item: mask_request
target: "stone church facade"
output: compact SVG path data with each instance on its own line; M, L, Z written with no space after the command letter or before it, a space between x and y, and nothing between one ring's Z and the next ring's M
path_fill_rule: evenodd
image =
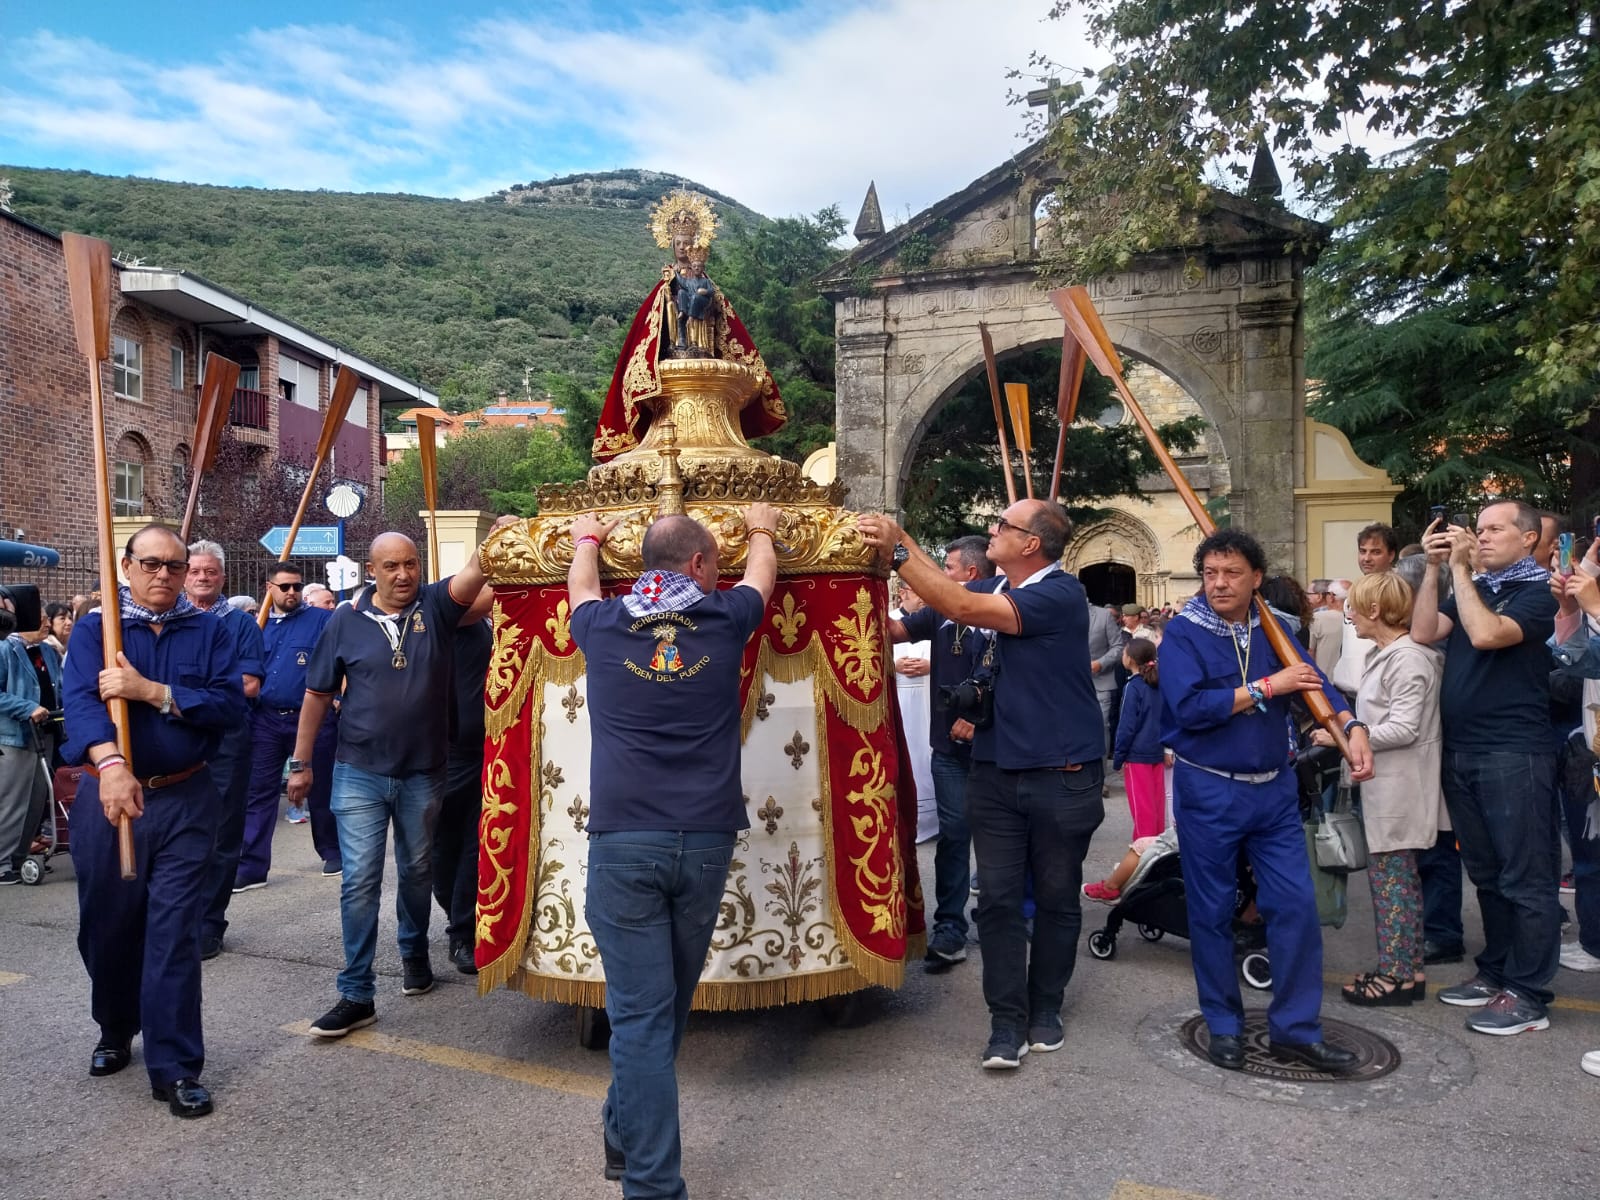
M1323 227L1293 216L1276 201L1276 178L1267 159L1267 181L1258 167L1251 198L1219 193L1202 223L1203 246L1146 255L1124 271L1089 282L1095 304L1127 366L1130 386L1156 423L1198 411L1209 423L1203 451L1179 463L1202 498L1226 494L1232 522L1260 538L1275 567L1303 578L1344 562L1338 536L1318 537L1323 499L1343 498L1340 519L1387 520L1394 488L1348 454L1318 454L1313 446L1343 436L1304 417L1304 273L1323 242ZM825 274L820 288L835 304L837 340L837 471L850 482L852 507L896 509L922 434L943 406L984 366L977 323L987 323L997 355L1060 343L1064 327L1037 275L1043 207L1059 176L1037 145L898 227L885 233L872 190L857 227L858 247ZM1159 604L1189 596L1197 586L1190 560L1199 532L1165 479L1149 481L1150 499L1103 502L1115 514L1078 532L1065 560L1099 599Z

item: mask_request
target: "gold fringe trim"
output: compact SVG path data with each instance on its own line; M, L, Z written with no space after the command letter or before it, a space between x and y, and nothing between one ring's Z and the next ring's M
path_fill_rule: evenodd
M700 981L693 996L692 1010L723 1012L755 1010L821 1000L859 991L871 986L899 987L899 981L888 983L866 976L851 964L827 970L767 979ZM515 972L510 985L536 1000L598 1008L605 1005L605 983L599 980L582 980L545 976L522 968Z
M516 932L507 944L506 950L490 963L480 967L477 979L480 996L511 981L521 970L521 960L530 926L539 861L542 790L541 776L543 680L546 657L542 643L536 638L524 672L531 677L529 687L539 697L539 711L534 714L529 740L530 752L526 801L530 806L523 902ZM579 653L572 657L582 659ZM515 848L507 845L508 852Z
M864 734L875 733L886 719L888 681L882 684L878 698L873 701L863 701L850 694L832 671L819 630L814 632L802 650L790 653L778 651L769 637L762 635L749 689L741 716L741 740L747 739L764 689L762 685L767 677L779 683L796 683L812 677L817 698L817 713L823 713L822 700L826 698L842 721L853 729Z

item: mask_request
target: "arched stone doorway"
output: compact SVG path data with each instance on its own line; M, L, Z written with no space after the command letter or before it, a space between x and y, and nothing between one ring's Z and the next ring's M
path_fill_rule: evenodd
M1075 531L1063 559L1063 566L1078 576L1093 603L1136 603L1153 608L1167 602L1167 585L1172 573L1165 560L1160 543L1149 525L1128 513L1115 510Z
M896 509L910 458L931 415L983 365L977 323L987 322L998 354L1060 340L1063 322L1037 283L1036 223L1039 197L1053 184L1053 166L1038 144L893 231L868 237L818 282L835 305L838 346L836 402L839 476L850 481L853 507ZM1235 523L1256 533L1275 562L1296 562L1295 489L1304 483L1302 276L1322 239L1321 227L1294 217L1279 204L1219 194L1203 222L1204 246L1193 253L1199 270L1189 271L1181 251L1152 253L1125 271L1090 282L1090 289L1112 339L1125 354L1151 364L1176 381L1206 414L1230 467L1230 512Z

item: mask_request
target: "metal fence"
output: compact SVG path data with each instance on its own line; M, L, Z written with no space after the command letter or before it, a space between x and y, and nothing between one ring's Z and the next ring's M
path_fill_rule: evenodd
M0 584L32 583L38 586L43 602L67 601L77 594L89 594L97 585L100 574L96 547L57 547L61 563L55 568L0 567ZM228 595L247 594L260 598L264 595L268 574L277 559L258 544L223 546L226 558L226 590ZM305 560L295 563L303 569L307 582L326 582L322 560Z

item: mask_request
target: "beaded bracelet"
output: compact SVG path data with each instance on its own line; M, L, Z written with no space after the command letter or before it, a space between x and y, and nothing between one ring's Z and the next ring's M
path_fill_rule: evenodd
M776 538L775 531L765 527L756 526L747 530L747 538L759 533L765 534L775 542Z
M98 762L93 764L97 771L103 771L114 766L126 766L126 758L120 755L109 755Z

